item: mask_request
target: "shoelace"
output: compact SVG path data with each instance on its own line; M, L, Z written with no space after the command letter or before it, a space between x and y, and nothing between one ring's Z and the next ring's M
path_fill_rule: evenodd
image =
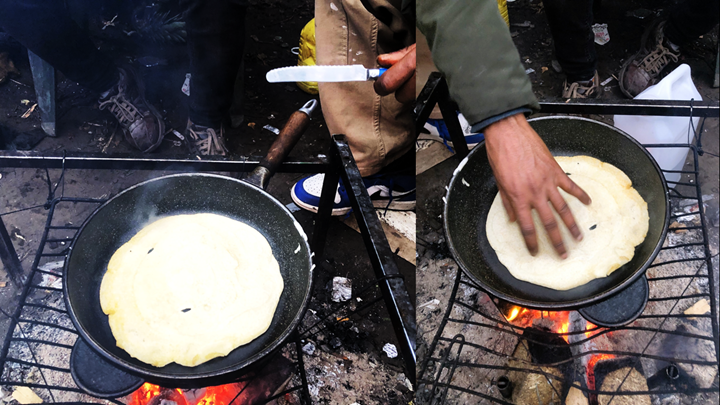
M116 117L121 126L128 128L134 122L143 116L136 107L126 99L122 90L120 90L117 94L112 96L106 100L99 103L99 109L103 110L106 108Z
M192 141L202 155L224 155L228 152L225 146L221 141L216 131L212 128L208 128L203 131L207 134L207 137L203 139L196 131L190 128L189 131L193 139Z
M593 94L594 90L594 81L591 81L591 84L588 86L582 86L577 82L573 82L564 93L563 98L586 98Z
M662 44L662 36L658 41L656 48L645 57L640 64L640 67L653 77L656 77L665 66L670 63L670 59L674 62L678 61L678 55L673 52Z

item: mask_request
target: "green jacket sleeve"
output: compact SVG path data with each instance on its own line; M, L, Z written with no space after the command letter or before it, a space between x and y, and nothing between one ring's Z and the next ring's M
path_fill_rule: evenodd
M496 0L417 0L416 20L417 26L427 39L435 65L445 75L451 96L471 125L479 123L512 110L527 108L539 111L539 105L532 91L531 85L506 25L499 12ZM424 84L424 78L419 79Z

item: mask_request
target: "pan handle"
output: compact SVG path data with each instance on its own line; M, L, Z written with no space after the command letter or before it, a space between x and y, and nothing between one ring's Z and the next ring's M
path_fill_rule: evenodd
M263 189L267 187L269 180L296 144L309 125L312 113L317 105L317 100L313 99L304 104L302 108L292 114L276 139L271 146L266 156L260 161L258 165L248 176L245 181Z

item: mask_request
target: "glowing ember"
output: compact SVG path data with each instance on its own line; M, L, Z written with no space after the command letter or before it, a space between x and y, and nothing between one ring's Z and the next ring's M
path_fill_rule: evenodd
M565 341L569 343L569 337L567 334L569 330L569 320L568 320L561 323L557 331Z
M593 354L589 359L586 367L587 373L587 385L589 390L596 390L595 375L594 369L596 364L601 360L605 360L614 358L616 356L609 354ZM591 398L596 398L595 394L591 394Z
M597 362L601 360L605 360L615 358L615 356L611 354L595 354L593 355L592 355L589 361L587 366L588 374L594 374L594 368Z
M597 326L588 321L587 323L586 321L586 330L585 335L588 339L589 338L592 336L592 332L591 331L597 328Z
M165 400L176 403L178 405L227 405L233 403L242 403L243 401L240 395L244 386L237 383L229 384L184 392L179 389L174 389L163 388L149 383L145 383L137 390L132 394L130 403L127 405L150 405L161 404Z
M137 390L131 395L133 395L131 404L144 404L148 403L150 399L154 397L159 396L161 388L159 386L153 385L149 383L145 383Z

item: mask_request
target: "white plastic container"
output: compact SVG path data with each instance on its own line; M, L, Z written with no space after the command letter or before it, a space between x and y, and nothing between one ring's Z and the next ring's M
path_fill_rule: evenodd
M693 132L688 133L689 123L688 117L636 116L615 115L614 120L614 125L643 144L666 144L670 143L687 144L692 141ZM690 67L686 64L682 64L658 83L649 87L634 98L640 100L689 100L702 101L702 98L692 80ZM686 146L678 148L647 148L663 170L682 170L689 150ZM674 187L676 182L680 180L682 173L663 173L670 187ZM695 117L692 121L697 128L699 118Z

